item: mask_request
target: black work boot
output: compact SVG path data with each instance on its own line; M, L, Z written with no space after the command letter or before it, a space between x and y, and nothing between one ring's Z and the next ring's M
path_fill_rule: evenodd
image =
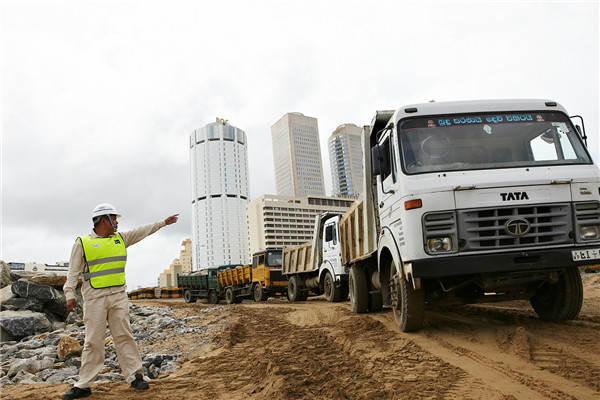
M87 397L91 395L91 390L90 388L86 388L82 389L74 386L67 392L63 394L62 399L64 400L68 400L82 398Z
M131 382L131 387L137 390L145 390L149 388L149 387L148 383L144 380L143 375L140 373L136 373L135 376L135 380Z

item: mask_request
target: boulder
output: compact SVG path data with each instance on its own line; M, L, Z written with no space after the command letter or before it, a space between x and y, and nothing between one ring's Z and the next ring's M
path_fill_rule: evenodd
M27 279L29 282L41 285L45 285L53 287L61 290L64 285L66 281L67 277L66 275L58 275L55 273L45 273L43 274L38 274L28 277Z
M41 370L41 362L36 359L28 358L30 359L15 359L12 363L8 373L9 376L14 376L21 371L27 372L31 374L35 374Z
M16 338L21 338L39 333L51 331L51 325L45 314L26 310L28 311L0 311L0 326L10 335Z
M69 313L66 307L66 299L62 291L56 291L56 298L49 300L45 301L45 312L50 312L61 317L62 321L66 319Z
M80 356L82 353L82 347L77 340L69 336L62 336L57 345L57 355L59 360L65 360L76 356Z
M7 285L9 286L2 287L0 290L0 303L3 303L8 300L17 296L12 292L12 288L11 285Z
M5 262L0 260L0 287L3 288L11 284L12 282L10 268Z
M20 297L25 298L33 298L41 300L52 300L57 298L58 294L57 290L49 286L45 285L40 285L31 283L25 279L20 279L12 284L12 291Z
M28 310L36 312L44 312L44 302L40 300L33 298L27 298L15 297L2 302L2 310L16 311L19 310Z
M3 328L0 325L0 341L1 343L8 342L15 340L15 337L8 332Z

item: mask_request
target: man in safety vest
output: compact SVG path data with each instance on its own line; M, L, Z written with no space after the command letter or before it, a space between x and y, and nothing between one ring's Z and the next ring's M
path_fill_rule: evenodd
M72 249L67 280L63 288L67 301L67 310L73 313L76 309L75 291L80 275L84 276L81 291L83 299L83 319L85 326L85 341L81 359L78 383L61 397L66 400L86 397L91 395L91 386L103 366L106 323L110 329L121 370L126 380L134 389L145 390L149 387L143 376L141 357L133 337L130 325L129 304L126 291L125 278L126 248L136 243L167 225L177 222L179 214L172 215L164 220L139 227L123 233L117 232L119 213L111 204L99 204L93 211L92 219L94 227L89 235L77 238Z

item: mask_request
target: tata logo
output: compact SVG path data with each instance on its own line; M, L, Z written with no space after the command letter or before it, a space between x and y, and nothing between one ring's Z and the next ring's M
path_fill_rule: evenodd
M504 201L525 200L530 200L526 192L511 192L509 193L500 193L503 202Z
M508 220L504 226L505 231L512 236L521 236L527 234L530 230L530 223L526 219L522 218L514 218L509 220Z

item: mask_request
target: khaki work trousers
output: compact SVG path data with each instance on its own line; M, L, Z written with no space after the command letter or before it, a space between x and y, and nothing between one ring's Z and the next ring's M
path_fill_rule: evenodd
M84 301L83 308L83 318L85 326L85 340L81 360L81 366L79 372L79 379L75 386L82 388L90 387L103 367L106 329L107 321L112 336L117 356L122 373L128 383L132 382L135 378L135 372L142 372L142 363L139 351L133 338L130 324L129 303L126 292L124 291Z

